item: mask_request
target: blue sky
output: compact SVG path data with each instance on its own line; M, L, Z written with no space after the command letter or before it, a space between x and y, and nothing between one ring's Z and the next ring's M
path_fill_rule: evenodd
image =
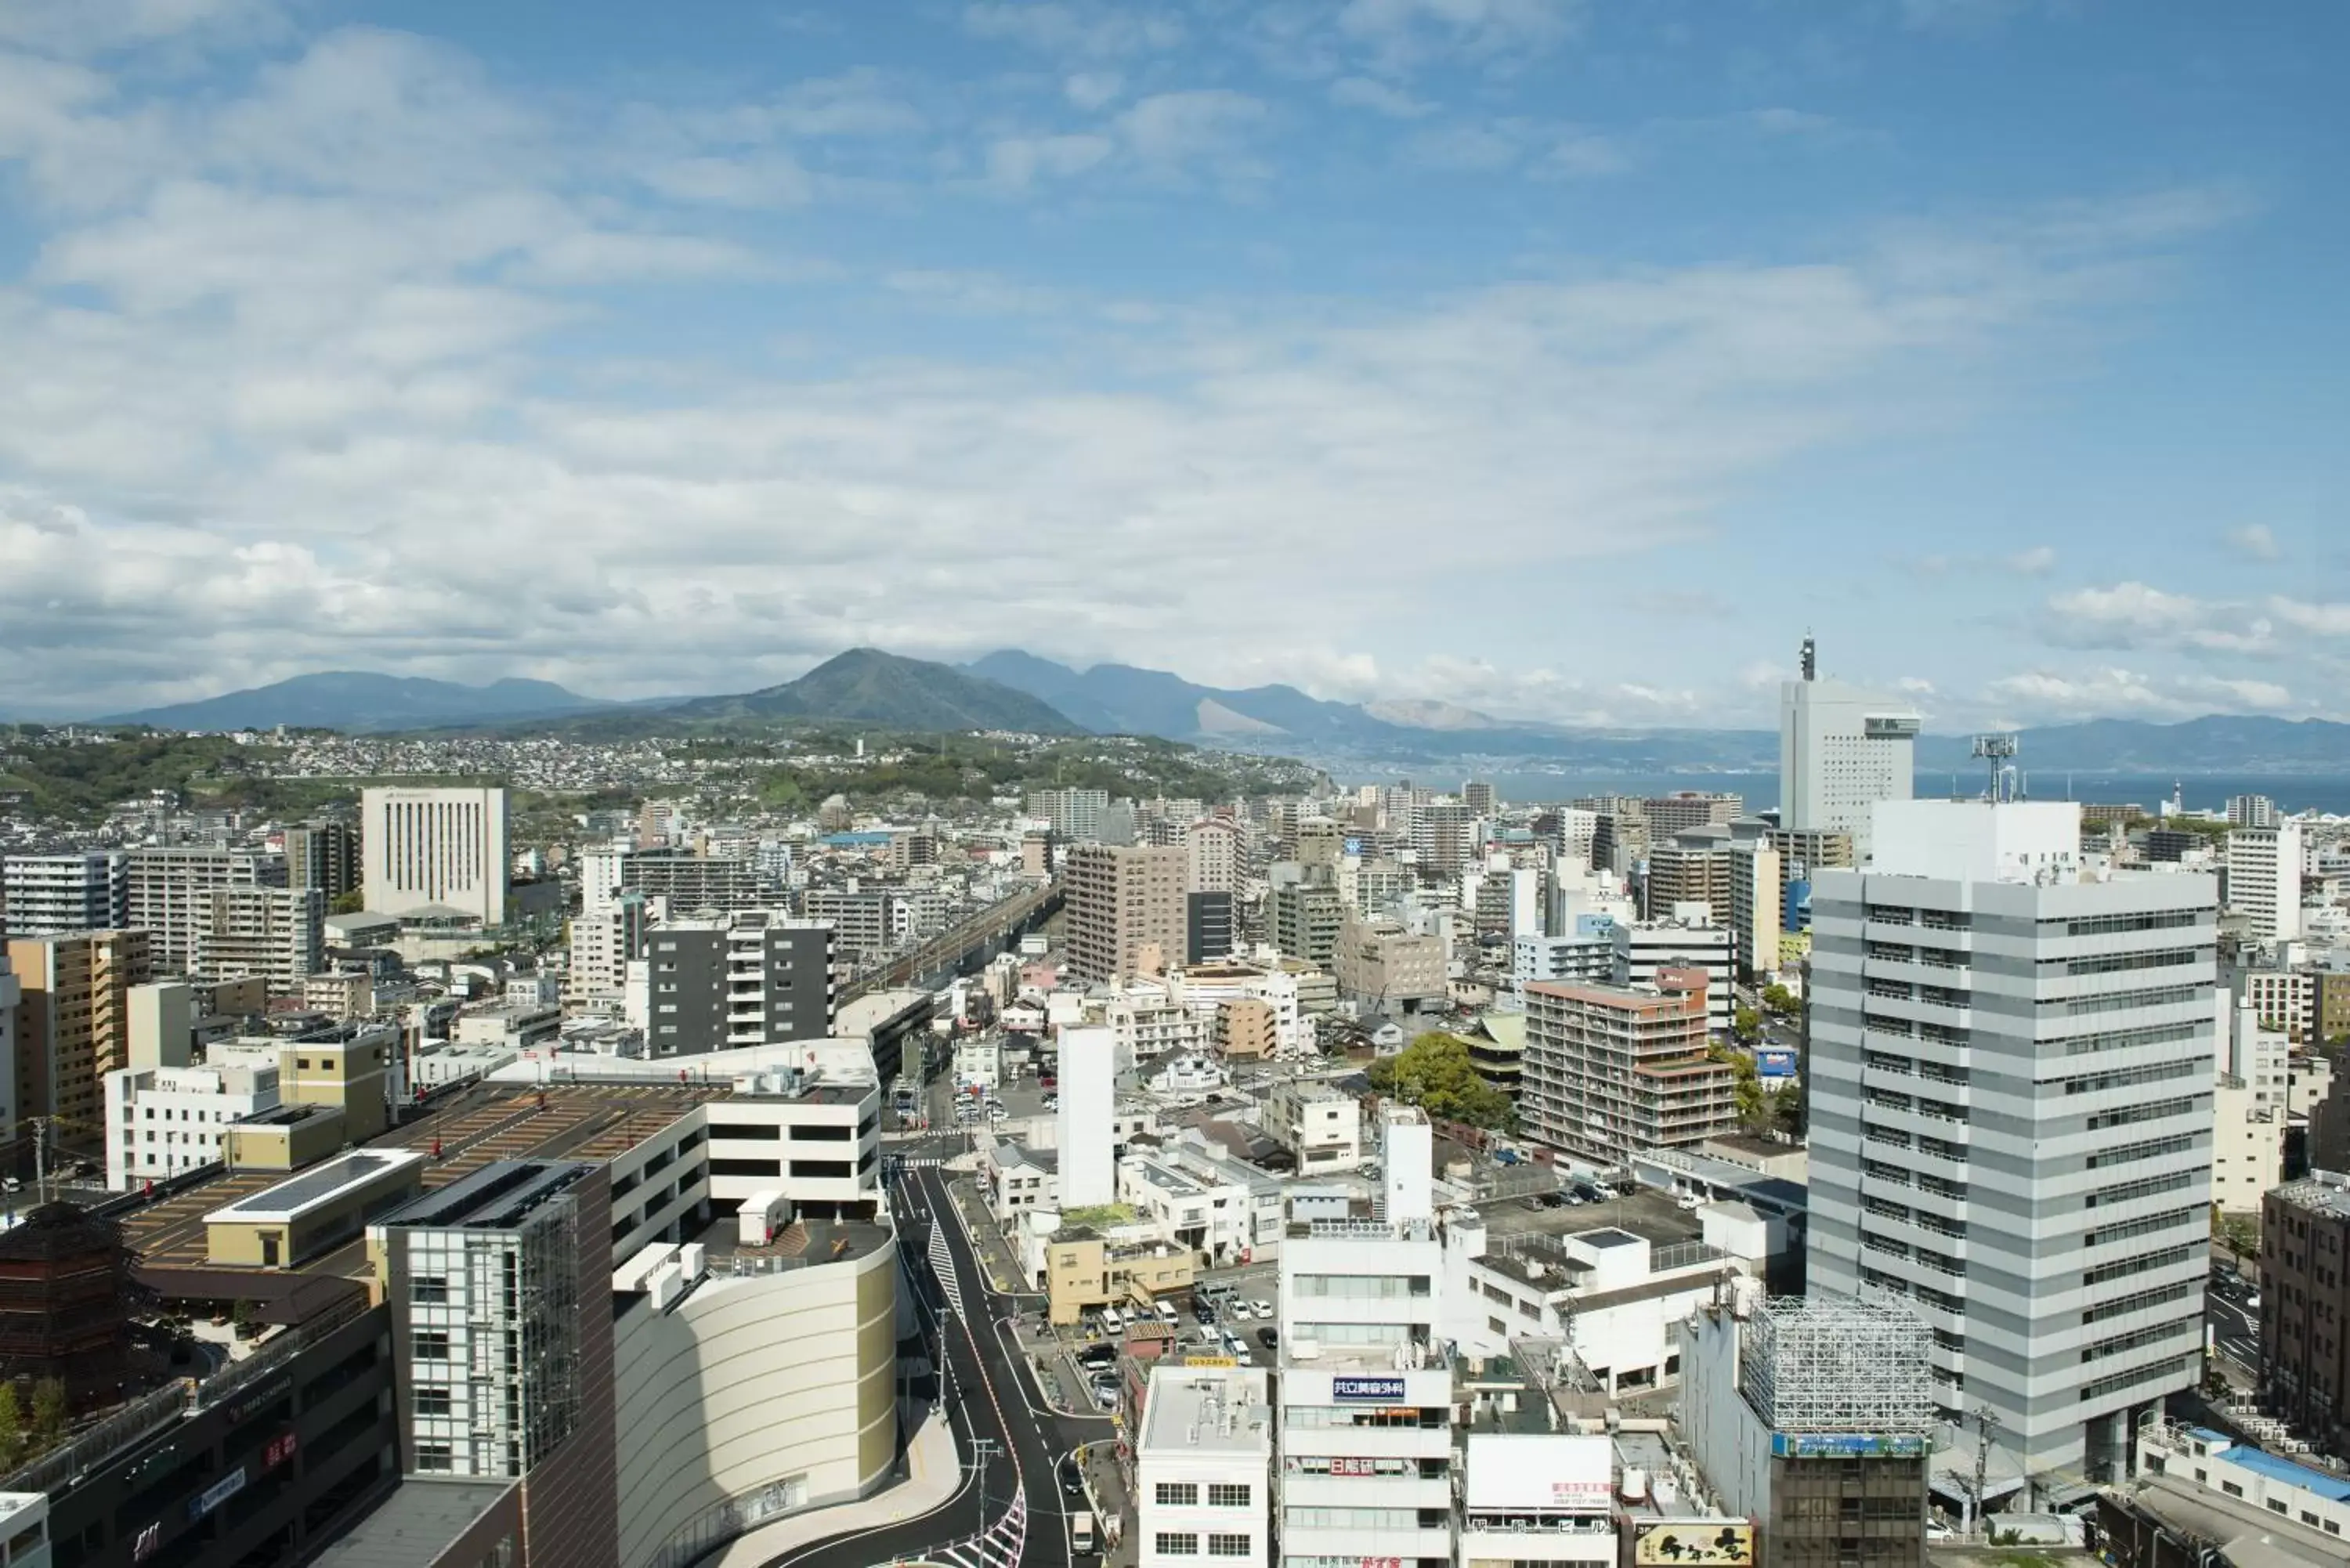
M340 667L472 679L532 674L610 696L754 688L856 642L944 658L1009 645L1347 697L1432 698L1512 715L1623 723L1763 722L1806 627L1832 672L1910 689L1936 727L2230 711L2350 717L2345 365L2345 7L2070 0L1171 0L1166 4L351 3L348 0L0 0L0 712L93 712Z

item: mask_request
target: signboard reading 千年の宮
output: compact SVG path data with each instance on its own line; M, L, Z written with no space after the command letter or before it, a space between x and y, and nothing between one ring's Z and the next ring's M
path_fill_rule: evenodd
M1751 1568L1755 1560L1754 1527L1747 1521L1715 1519L1636 1521L1633 1559L1636 1568L1668 1568L1679 1564L1700 1564L1710 1568Z

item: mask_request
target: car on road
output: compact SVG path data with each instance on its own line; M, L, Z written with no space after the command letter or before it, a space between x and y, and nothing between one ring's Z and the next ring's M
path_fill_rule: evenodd
M1256 1316L1261 1319L1271 1320L1276 1315L1274 1306L1270 1302L1257 1298L1250 1303Z
M1114 1346L1105 1344L1097 1344L1087 1346L1076 1353L1076 1360L1081 1366L1090 1369L1106 1369L1115 1366L1119 1355Z
M1118 1390L1096 1384L1091 1390L1092 1397L1097 1408L1106 1411L1116 1411L1119 1402Z
M1268 1326L1258 1329L1255 1335L1258 1342L1268 1351L1274 1350L1277 1345L1278 1340L1277 1330L1274 1327Z
M1192 1304L1192 1312L1196 1321L1202 1324L1214 1324L1217 1321L1217 1314L1213 1303L1205 1299L1195 1299Z
M1061 1488L1066 1496L1075 1499L1081 1499L1087 1496L1081 1473L1076 1463L1065 1459L1059 1468Z
M1538 1211L1546 1206L1544 1199L1540 1195L1529 1195L1522 1200L1522 1207L1529 1210Z

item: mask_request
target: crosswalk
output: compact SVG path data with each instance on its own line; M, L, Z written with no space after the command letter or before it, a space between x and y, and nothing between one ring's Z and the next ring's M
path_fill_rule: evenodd
M1028 1520L1024 1488L1016 1490L1007 1512L984 1532L929 1554L932 1561L955 1564L957 1568L1013 1568L1022 1560Z

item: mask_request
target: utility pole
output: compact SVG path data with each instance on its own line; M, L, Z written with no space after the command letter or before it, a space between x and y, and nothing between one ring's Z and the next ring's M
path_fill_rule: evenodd
M1987 1532L1985 1497L1988 1459L1992 1435L1999 1424L1996 1415L1987 1404L1979 1404L1973 1413L1978 1428L1978 1440L1974 1469L1972 1491L1973 1528Z
M976 1460L978 1498L980 1506L978 1534L983 1534L988 1527L986 1478L989 1458L1002 1451L1001 1447L995 1440L983 1438L974 1438L972 1444L972 1452Z

